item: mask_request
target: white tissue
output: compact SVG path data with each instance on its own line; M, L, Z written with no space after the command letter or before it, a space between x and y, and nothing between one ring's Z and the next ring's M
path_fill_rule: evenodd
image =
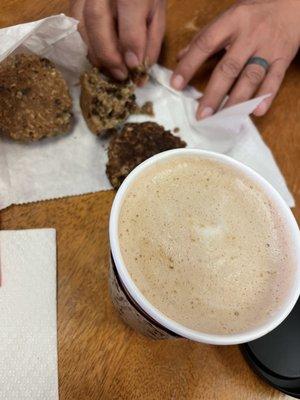
M43 229L41 230L7 231L0 231L0 260L2 280L0 291L0 400L58 400L57 349L56 296L56 248L55 229Z
M270 150L262 138L249 116L267 95L256 98L222 110L212 116L201 121L196 120L195 115L197 104L196 100L203 95L192 87L188 87L182 92L176 91L169 86L171 71L155 64L151 70L152 83L143 89L137 89L138 98L141 103L148 100L155 99L154 104L155 116L154 120L162 124L167 128L172 129L176 126L180 128L179 135L186 141L189 147L223 153L249 166L271 183L290 207L294 207L295 203L293 197L288 189L284 178ZM131 116L130 121L140 121L148 119L143 116Z
M81 72L87 67L86 56L86 48L77 30L77 21L62 14L34 22L0 30L0 40L2 44L0 52L0 61L14 51L30 51L49 58L57 64L70 84L74 101L75 127L71 134L58 138L44 140L38 143L30 144L16 143L0 138L0 209L10 205L105 190L111 188L105 173L105 166L107 159L106 151L107 141L95 137L87 128L80 111L78 79ZM155 116L154 120L162 124L168 129L180 128L179 135L187 142L189 147L211 150L224 153L250 166L262 175L278 190L289 206L294 206L294 201L268 147L264 143L255 127L248 116L262 99L257 99L223 110L201 122L197 122L194 117L197 104L195 98L200 97L200 93L190 87L183 92L177 92L169 87L170 71L155 65L151 71L152 79L146 87L137 90L138 103L148 100L154 101ZM132 116L130 121L142 121L153 119L146 116Z

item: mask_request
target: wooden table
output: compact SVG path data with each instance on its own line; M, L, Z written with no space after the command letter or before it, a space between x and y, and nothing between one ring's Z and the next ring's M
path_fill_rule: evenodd
M61 400L107 400L151 400L186 400L198 399L213 400L262 400L288 398L267 385L254 375L243 359L237 346L224 347L203 345L182 340L166 341L152 341L137 334L120 321L109 299L107 286L108 250L107 226L109 211L115 194L111 191L20 206L13 206L1 212L1 229L15 229L53 227L57 229L58 253L58 329L59 383ZM300 199L300 115L299 59L295 61L289 71L280 93L268 115L257 121L257 125L274 154L298 203ZM232 2L228 0L169 0L166 44L161 62L170 67L175 66L175 53L185 45L197 29ZM37 19L60 12L68 13L68 2L64 0L1 0L0 19L1 27ZM199 88L203 88L205 77L198 76L196 83ZM300 222L300 206L295 209L296 216Z

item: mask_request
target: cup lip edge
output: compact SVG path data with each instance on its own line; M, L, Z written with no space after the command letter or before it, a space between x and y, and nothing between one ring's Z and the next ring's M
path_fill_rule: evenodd
M232 345L245 343L256 339L265 335L274 329L289 315L296 303L300 295L300 252L299 229L296 221L290 209L276 189L264 178L251 168L240 162L226 155L210 151L197 149L185 149L175 149L156 154L139 165L126 177L115 196L111 210L109 222L109 237L112 255L118 272L123 283L131 295L141 308L159 323L180 336L196 341L209 344L222 345ZM121 254L117 232L119 215L123 199L127 189L139 174L148 167L156 162L181 155L195 155L222 161L228 165L232 165L255 180L257 184L267 190L267 194L275 201L276 206L280 211L288 225L293 239L297 237L296 264L294 282L290 291L281 309L276 313L277 317L266 322L260 326L244 332L224 335L205 333L188 328L166 316L149 302L134 283L126 267Z

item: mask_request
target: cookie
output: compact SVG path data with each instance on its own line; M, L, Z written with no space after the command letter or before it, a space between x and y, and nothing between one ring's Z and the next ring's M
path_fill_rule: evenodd
M108 148L108 162L106 168L107 175L113 187L117 189L126 177L134 168L147 159L156 154L167 150L186 147L186 143L177 136L174 136L171 132L164 129L164 127L154 122L146 122L142 123L126 123L118 136L117 134L111 141Z
M145 85L148 82L149 78L149 77L146 66L140 66L136 68L135 68L130 71L130 78L132 82L136 85L140 87Z
M89 71L84 73L81 78L81 93L80 102L83 115L90 130L97 135L102 135L108 130L115 128L121 123L128 118L128 116L136 111L138 107L135 100L134 89L134 85L128 81L124 83L120 82L116 82L109 78L102 75L97 68L93 68Z
M64 134L70 131L72 120L72 100L66 83L61 74L52 62L45 58L32 54L16 54L8 57L0 63L0 134L15 140L24 141L35 141L45 137L50 137Z
M105 76L100 72L98 68L93 68L85 73L81 76L81 94L80 101L82 113L89 128L93 133L100 136L120 126L120 124L124 123L131 114L146 114L150 116L154 116L152 102L147 102L139 108L134 92L135 86L130 79L124 82L115 81L111 78Z

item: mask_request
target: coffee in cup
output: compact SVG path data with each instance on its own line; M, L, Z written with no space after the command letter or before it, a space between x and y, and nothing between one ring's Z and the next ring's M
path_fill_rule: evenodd
M217 336L240 335L266 326L280 314L284 303L294 289L294 279L299 269L297 263L299 245L295 248L290 222L278 207L277 199L270 195L269 188L242 169L239 164L221 155L211 156L188 150L177 150L170 155L162 156L159 161L150 163L139 171L123 192L119 207L117 227L118 243L121 260L133 284L152 307L169 320L191 331Z

